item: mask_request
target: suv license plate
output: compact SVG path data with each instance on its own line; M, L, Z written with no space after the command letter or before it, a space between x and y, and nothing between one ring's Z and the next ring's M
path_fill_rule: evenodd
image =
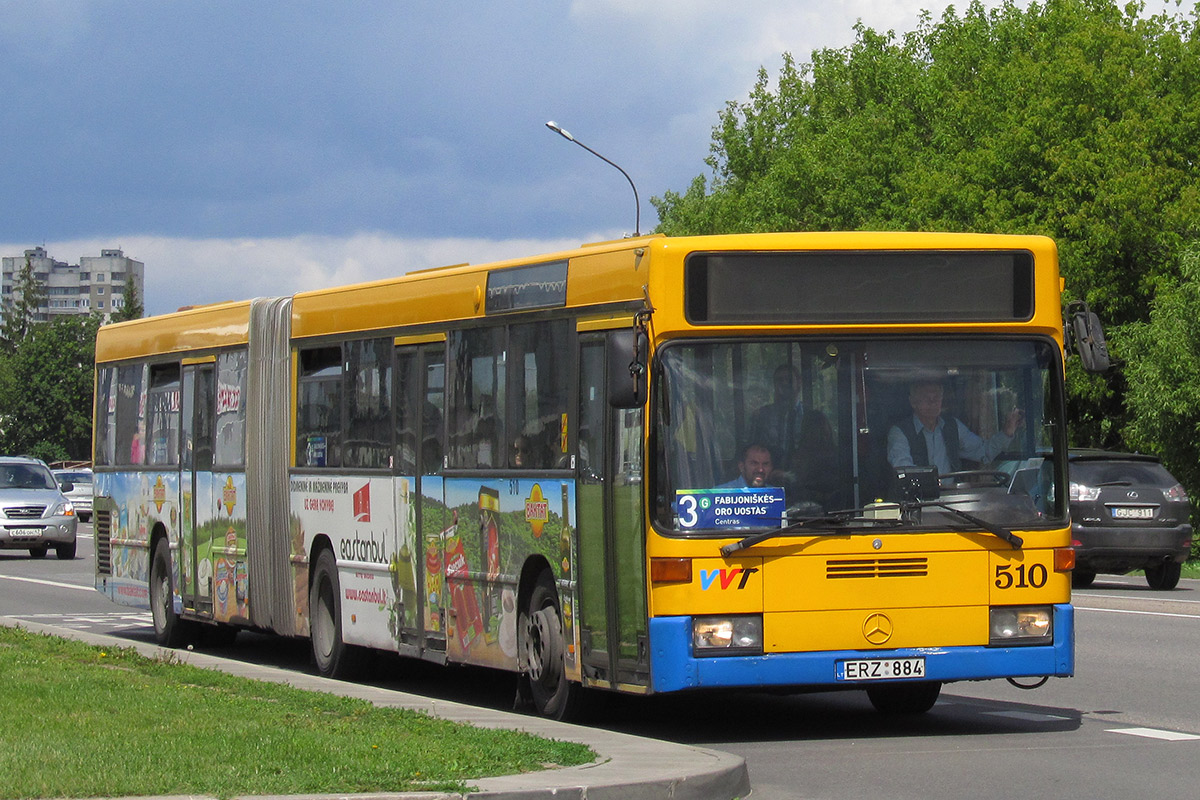
M1116 519L1153 519L1155 513L1155 509L1151 507L1114 507L1111 509L1112 517Z
M871 659L848 660L837 663L836 680L847 681L888 680L911 678L923 678L925 674L925 659L921 657L911 657L907 658Z
M8 530L9 537L14 539L21 538L37 538L41 536L43 532L43 530L39 528L14 528Z

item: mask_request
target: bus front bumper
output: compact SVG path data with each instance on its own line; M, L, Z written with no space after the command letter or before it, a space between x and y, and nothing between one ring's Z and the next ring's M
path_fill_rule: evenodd
M692 689L730 687L800 687L867 688L871 680L846 680L841 677L844 662L866 659L893 659L924 658L924 671L918 680L945 682L1002 678L1069 677L1074 673L1073 607L1068 604L1054 605L1054 643L1049 645L1001 647L969 646L868 650L773 653L763 655L698 657L692 656L692 617L663 617L650 619L652 691L668 692Z

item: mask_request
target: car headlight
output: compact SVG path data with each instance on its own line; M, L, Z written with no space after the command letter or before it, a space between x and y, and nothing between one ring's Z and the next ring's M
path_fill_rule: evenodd
M990 609L990 645L1000 645L1038 644L1053 640L1053 608L1044 606L1034 607L1002 607Z
M67 501L57 505L54 509L52 516L74 516L74 507L72 503Z
M720 616L694 617L693 622L693 648L696 656L744 655L760 655L763 651L763 625L761 615L730 615Z

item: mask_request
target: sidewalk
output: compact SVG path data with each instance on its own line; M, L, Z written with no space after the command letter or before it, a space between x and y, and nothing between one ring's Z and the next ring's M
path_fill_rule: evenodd
M732 800L750 795L748 772L742 757L716 751L467 705L230 660L193 651L167 650L151 644L0 617L0 625L13 626L105 647L132 647L148 657L167 651L180 661L248 678L362 699L381 707L400 707L426 712L431 716L481 727L521 730L543 737L586 744L599 755L593 764L532 773L471 780L478 790L466 793L417 792L293 797L288 800L332 800L337 797L370 800L554 800L666 800ZM278 800L264 796L257 800ZM209 800L193 797L186 800Z

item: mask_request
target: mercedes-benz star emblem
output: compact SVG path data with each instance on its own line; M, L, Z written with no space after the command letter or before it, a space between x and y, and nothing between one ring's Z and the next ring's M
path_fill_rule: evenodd
M894 629L893 623L887 615L877 612L869 615L863 623L863 633L868 642L874 645L881 645L886 643L892 636Z

